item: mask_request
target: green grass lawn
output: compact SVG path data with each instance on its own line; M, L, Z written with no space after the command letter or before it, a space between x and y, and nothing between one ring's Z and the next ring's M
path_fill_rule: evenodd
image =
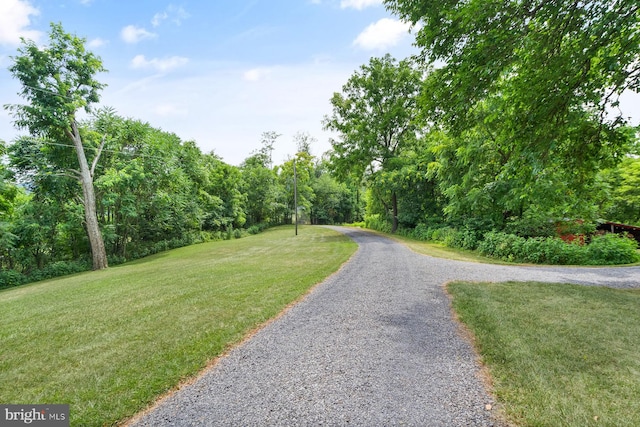
M141 260L102 271L81 274L0 291L0 403L70 403L71 424L77 426L113 425L133 415L182 381L194 376L213 359L258 326L273 317L344 263L358 246L349 239L327 228L303 227L296 237L292 227L278 227L258 235L236 240L200 244L163 253Z
M462 322L467 325L475 337L475 343L493 379L495 395L501 403L508 420L519 426L640 426L640 290L618 290L562 284L516 283L487 284L453 283L448 286L454 308Z

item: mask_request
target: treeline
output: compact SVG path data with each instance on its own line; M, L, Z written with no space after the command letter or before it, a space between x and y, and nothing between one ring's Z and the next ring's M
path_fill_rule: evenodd
M238 167L227 164L213 153L202 153L196 144L137 120L120 117L110 108L94 109L104 85L94 77L105 70L101 59L85 49L86 40L65 32L60 24L51 23L48 45L42 46L24 39L8 71L21 83L21 95L26 103L5 105L17 128L28 134L8 144L0 144L3 160L0 166L0 288L92 268L96 270L168 249L213 239L227 239L258 232L270 225L290 223L294 212L294 174L297 187L297 212L304 221L323 224L352 221L360 216L358 205L359 191L337 182L327 172L326 162L311 155L312 137L304 132L294 136L299 152L281 165L273 165L271 156L278 133L264 132L261 147ZM89 119L79 120L79 114L83 109Z
M86 152L91 159L101 147L101 154L94 172L97 215L110 264L116 264L172 248L210 240L238 238L250 233L256 233L271 225L291 223L293 212L293 162L297 171L299 216L301 221L323 224L352 221L358 218L356 194L328 174L325 162L310 154L311 137L303 132L295 135L300 151L281 165L272 165L271 152L279 135L274 132L263 133L262 148L251 155L239 166L229 165L213 153L202 153L196 144L137 120L120 117L110 110L102 110L80 126ZM91 269L91 252L84 219L81 186L73 172L77 159L72 146L68 142L23 136L7 146L2 146L5 161L2 165L0 195L0 288Z

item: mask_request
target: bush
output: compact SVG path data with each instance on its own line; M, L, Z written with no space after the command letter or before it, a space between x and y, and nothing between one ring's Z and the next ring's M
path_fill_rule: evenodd
M454 239L454 235L457 231L451 227L441 227L443 228L438 228L431 230L430 235L431 233L431 240L438 241L447 244L447 242L452 242Z
M247 229L247 233L253 235L257 234L261 232L262 232L270 227L269 224L265 223L259 223L257 224L252 225Z
M82 272L90 270L90 267L87 263L79 261L59 261L46 265L43 269L35 270L28 276L28 280L31 282L39 281L48 279Z
M115 255L108 255L108 260L109 266L112 266L122 264L127 262L127 258L123 256Z
M478 248L479 252L484 255L493 257L507 261L522 261L525 247L526 239L515 235L502 232L489 232L484 235L483 241L479 243Z
M256 225L251 225L247 230L248 234L252 235L259 234L260 232L260 230L258 226Z
M614 234L594 237L589 245L582 245L575 243L568 243L559 238L553 237L540 237L527 239L507 233L490 232L485 234L484 239L479 245L478 249L481 254L507 261L525 262L541 264L582 265L586 264L595 265L629 264L640 261L640 255L637 250L637 243L631 239L620 237Z
M355 222L348 224L344 224L349 226L356 227L365 228L366 226L365 222L363 221L359 221L361 222Z
M6 270L4 271L0 271L0 289L3 289L21 285L28 282L28 278L23 274L17 271L13 270Z
M474 250L478 248L481 239L479 234L480 233L474 230L466 228L461 229L463 230L458 230L449 237L450 242L446 241L445 243L449 246L469 250Z
M365 216L365 228L371 229L382 232L390 233L392 227L390 223L384 219L380 217L380 214L376 214L370 215Z
M472 250L476 250L482 237L479 232L466 227L460 230L446 226L429 226L426 224L420 223L413 229L409 231L401 230L402 234L417 240L426 241L432 240L441 242L450 247Z
M532 238L528 239L524 246L523 257L524 262L566 265L579 265L585 263L585 248L577 243L568 243L557 237L546 237L544 238Z
M432 239L432 231L433 231L428 225L420 223L413 229L410 236L418 240L422 240L426 241Z
M589 264L598 265L627 264L634 263L640 261L640 255L637 250L638 246L637 242L630 238L610 233L593 237L591 243L586 246L587 256Z

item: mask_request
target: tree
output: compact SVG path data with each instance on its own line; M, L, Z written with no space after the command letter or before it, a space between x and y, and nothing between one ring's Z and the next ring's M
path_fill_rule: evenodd
M456 135L481 124L477 113L488 105L496 108L481 120L500 121L501 125L491 137L509 139L528 155L542 160L562 161L565 167L589 172L600 159L619 155L625 142L616 131L625 121L622 115L612 115L624 90L640 91L640 7L637 2L618 0L558 1L536 0L477 0L463 1L407 0L384 0L385 5L403 19L420 27L415 42L422 49L421 57L431 63L445 63L432 73L428 82L427 96L422 99L430 118L439 122Z
M276 182L276 176L273 170L268 167L263 156L259 154L255 154L245 159L240 167L242 174L242 193L246 195L246 212L249 225L254 225L269 222L272 202L273 188Z
M262 140L262 146L257 153L263 160L264 166L270 168L273 166L273 162L272 155L276 141L281 135L274 131L266 131L268 132L263 132L261 136Z
M11 173L3 162L0 162L0 268L7 266L11 267L12 264L10 254L14 248L18 237L12 232L11 227L15 213L20 204L20 199L24 198L24 191L15 184L13 177ZM0 140L0 156L4 157L7 153L4 141Z
M607 211L607 219L619 222L636 225L640 225L640 159L636 157L628 157L621 162L616 169L609 171L604 171L610 189L607 195L607 201L609 205Z
M338 175L344 178L350 175L361 178L366 174L373 178L380 172L388 172L396 167L395 159L402 153L408 143L415 139L420 127L417 121L417 99L421 90L423 73L408 60L396 61L389 54L382 58L372 58L368 65L363 65L360 70L352 75L342 89L342 93L334 93L331 102L333 109L331 116L326 116L323 122L325 129L336 131L340 134L340 139L331 141L333 149L331 156L331 162ZM398 204L396 191L391 191L390 199L384 203L389 205L392 212L393 232L398 228Z
M79 170L70 170L81 184L86 228L91 248L94 269L102 269L108 266L107 256L97 217L95 192L93 183L94 175L102 149L101 144L90 163L87 156L76 114L81 108L90 113L91 105L99 101L99 92L105 85L98 82L95 78L96 73L105 71L100 58L85 49L85 40L64 32L61 24L51 24L50 43L46 48L39 48L34 41L23 39L23 45L9 70L22 84L21 96L28 101L29 105L8 105L4 106L13 114L17 128L26 129L33 135L45 138L57 143L72 142L78 162Z
M299 211L302 211L302 215L310 213L312 205L315 195L311 186L314 167L314 159L309 153L301 151L297 153L295 157L288 160L278 167L278 180L282 189L280 200L285 207L285 214L284 223L291 223L291 219L295 212L295 205L294 201L296 196L294 192L297 186L297 207ZM296 172L294 177L294 163ZM297 176L297 182L293 182Z
M340 183L328 173L323 173L312 180L311 186L314 194L314 198L311 210L311 220L313 224L332 224L353 221L356 208L354 198L352 193L345 183Z
M255 151L241 164L240 168L242 175L242 192L246 197L246 214L248 225L255 225L263 223L277 222L277 212L282 211L279 194L281 193L277 179L276 173L272 167L272 152L276 141L281 135L274 131L262 132L262 146L259 150Z
M241 192L242 180L242 174L239 168L225 163L217 156L212 153L201 157L208 173L208 184L204 189L210 196L218 198L222 200L221 209L214 215L210 212L211 218L217 225L221 229L229 231L233 228L240 228L246 223L245 202L245 195Z
M306 132L298 131L294 136L294 140L296 144L297 152L304 152L311 155L311 148L313 144L317 143L317 139Z

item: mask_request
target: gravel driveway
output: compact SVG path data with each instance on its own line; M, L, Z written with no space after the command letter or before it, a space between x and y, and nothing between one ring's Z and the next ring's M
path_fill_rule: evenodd
M640 287L640 268L566 268L498 266L446 260L420 255L389 239L357 229L333 227L355 239L360 248L343 268L314 289L305 299L222 359L195 382L162 401L132 425L139 426L484 426L497 425L488 406L495 404L483 386L472 348L460 335L452 316L448 299L443 291L443 283L459 279L478 281L536 280L622 287Z

